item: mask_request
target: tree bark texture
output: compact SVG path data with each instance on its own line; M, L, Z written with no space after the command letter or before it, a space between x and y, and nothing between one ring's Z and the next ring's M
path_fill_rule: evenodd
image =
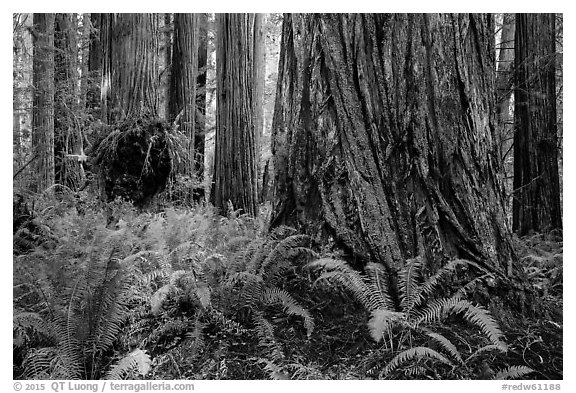
M492 18L485 15L351 14L287 15L284 19L275 110L272 131L272 146L275 174L275 197L272 226L283 224L300 227L307 233L327 233L362 263L373 261L383 263L391 272L400 269L408 258L422 255L432 271L450 258L461 257L475 261L489 271L505 274L511 270L512 251L509 230L505 222L501 186L498 177L498 151L495 143L494 112L494 43Z
M208 15L205 13L201 13L198 20L199 26L198 61L198 71L196 97L196 128L194 136L195 164L195 170L198 180L203 181L204 177L205 136L206 130L206 91L207 69L208 43Z
M194 143L195 139L196 89L198 62L199 16L195 14L174 14L174 40L172 58L171 83L170 110L170 121L178 120L179 129L187 138L185 157L176 169L179 174L195 179L194 167L195 157Z
M160 118L168 120L170 119L170 101L172 77L171 73L172 69L172 57L173 35L174 29L173 14L169 13L166 13L161 15L159 26L160 31L162 32L160 48L159 65L160 69L159 96L159 103L158 114Z
M56 14L55 21L55 81L56 85L55 94L55 152L58 159L56 167L56 181L60 184L65 185L73 190L77 190L84 181L85 177L82 165L83 157L83 138L80 120L80 99L78 63L77 14L64 13L66 14Z
M266 60L265 59L265 43L264 18L264 14L254 14L254 26L253 30L254 34L254 55L253 78L254 82L253 101L254 124L256 139L256 154L258 170L258 179L262 178L261 174L263 169L261 166L262 162L261 158L262 140L264 128L264 97L265 75ZM258 190L262 189L261 182Z
M105 14L99 13L90 13L90 39L88 61L88 82L86 103L86 107L89 111L93 112L95 117L101 112L101 90L100 85L102 78L102 70L103 62L102 55L104 51L104 47L101 39L103 38L106 33L102 31L102 24Z
M515 111L514 166L513 229L522 235L532 232L543 232L562 228L558 164L557 137L555 65L555 14L516 14L515 73Z
M498 50L496 87L497 91L497 116L499 133L500 161L504 165L507 159L513 143L513 118L511 110L512 104L513 81L514 77L513 69L514 61L514 43L515 25L514 14L504 14L503 18L501 36Z
M217 102L214 171L211 198L212 203L223 212L228 211L228 202L232 203L233 207L253 216L257 214L257 183L256 140L253 116L253 22L254 16L250 14L216 14L217 32L217 44L216 48L217 64Z
M103 69L101 87L101 95L103 120L109 123L130 118L146 117L157 117L159 98L158 94L159 74L158 60L159 56L159 14L142 13L138 14L120 14L102 14L101 37L103 49Z
M33 109L33 123L32 144L36 156L35 167L37 178L35 191L41 192L52 186L55 181L54 154L54 30L55 14L49 14L35 13L33 17L34 31L33 84L34 88Z

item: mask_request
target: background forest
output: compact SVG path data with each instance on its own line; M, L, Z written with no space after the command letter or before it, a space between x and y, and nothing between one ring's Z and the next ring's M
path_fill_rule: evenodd
M562 230L563 14L60 14L13 14L13 378L20 379L563 379L563 234Z

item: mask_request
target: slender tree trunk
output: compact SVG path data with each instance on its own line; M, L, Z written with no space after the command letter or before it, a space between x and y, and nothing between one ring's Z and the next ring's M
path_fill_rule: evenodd
M208 16L205 12L199 15L198 25L199 24L198 62L197 90L196 95L196 130L194 135L195 167L196 176L199 181L203 181L204 177L205 134L206 132L206 91L207 69L208 43Z
M80 108L80 98L78 66L77 18L77 14L56 14L55 23L55 46L56 50L55 63L55 80L56 84L55 101L55 120L54 124L56 137L55 144L56 155L58 159L56 170L57 182L70 188L75 191L81 186L85 178L82 162L85 161L83 150L83 137L81 129Z
M265 33L263 20L265 14L254 14L254 36L253 40L254 44L253 69L253 77L254 83L253 100L254 123L256 139L256 154L258 174L258 180L262 178L262 162L261 157L263 130L264 130L264 100L265 68L266 64L265 55ZM259 192L262 188L262 182L259 180Z
M101 38L103 49L103 64L101 88L102 114L103 119L108 123L129 118L148 117L157 117L159 100L158 93L159 69L158 65L159 47L158 14L103 14L101 29Z
M105 34L102 30L103 14L99 13L90 13L90 37L88 61L88 80L86 106L88 111L93 112L96 117L96 113L101 112L101 93L100 84L102 77L102 70L103 62L102 55L104 51L103 43L101 39Z
M446 258L463 257L474 261L488 270L500 274L510 273L512 257L510 234L505 222L501 187L498 177L498 158L494 122L494 43L492 18L485 15L328 14L324 15L286 15L284 20L275 111L272 130L275 177L275 199L272 225L284 224L301 227L308 233L323 233L333 238L360 262L379 261L393 272L402 267L406 258L423 255L431 271L446 262Z
M198 66L198 54L199 18L198 14L174 14L174 40L172 60L170 111L171 120L177 119L180 131L187 137L186 151L184 160L177 168L177 173L191 179L195 179L194 166L195 155L194 148L195 135L196 91L196 82Z
M514 188L513 211L513 229L522 235L532 232L543 232L562 228L557 147L555 60L555 14L516 14L515 73L515 118L516 130L514 142Z
M35 35L34 46L33 75L34 96L33 103L33 125L32 144L36 156L35 165L37 179L35 191L41 192L52 186L55 181L54 154L54 22L55 18L54 14L45 14L35 13L33 18Z
M20 172L14 184L14 189L21 185L26 188L30 181L31 167L27 165L25 170L21 170L34 155L31 142L31 138L33 102L33 37L31 33L33 25L33 14L14 14L14 25L13 48L14 52L13 65L14 76L13 85L13 160L15 174Z
M90 45L91 23L90 19L91 17L89 13L85 13L82 17L82 32L80 40L80 56L81 60L80 67L81 78L80 85L80 97L79 108L83 111L85 111L87 107L87 97L89 78L89 67Z
M211 201L222 212L228 211L229 201L233 207L253 216L257 215L257 177L256 154L256 137L254 128L252 95L253 91L253 14L216 14L217 32L217 98L216 131L213 186Z
M500 134L500 161L502 165L506 165L513 143L513 114L512 107L513 103L512 98L513 87L514 41L515 27L514 14L504 14L503 17L501 37L498 50L496 87L497 91L497 113L498 127Z

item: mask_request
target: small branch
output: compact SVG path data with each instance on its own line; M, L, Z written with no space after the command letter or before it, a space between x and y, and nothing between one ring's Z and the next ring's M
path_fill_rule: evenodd
M17 171L13 176L13 180L29 165L38 157L38 154L36 154Z

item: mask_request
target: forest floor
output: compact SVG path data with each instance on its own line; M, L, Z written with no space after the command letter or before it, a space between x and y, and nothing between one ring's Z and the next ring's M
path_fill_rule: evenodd
M34 205L14 197L14 378L65 379L73 378L190 379L498 379L502 378L563 379L562 262L562 238L540 235L514 240L524 273L523 289L537 302L527 312L501 312L495 304L477 307L463 298L449 298L453 312L459 304L461 312L446 313L426 319L426 325L413 322L426 311L388 313L380 320L359 300L366 287L358 278L367 279L367 274L346 273L355 286L338 285L340 267L323 276L311 268L311 262L325 257L337 268L340 255L329 247L315 246L310 238L286 227L267 233L268 208L263 207L257 219L232 214L221 218L208 207L189 209L165 208L160 213L138 212L128 203L116 202L104 206L86 195L36 199ZM441 294L426 301L425 306L447 299L445 286ZM456 292L462 287L454 280L450 292Z

